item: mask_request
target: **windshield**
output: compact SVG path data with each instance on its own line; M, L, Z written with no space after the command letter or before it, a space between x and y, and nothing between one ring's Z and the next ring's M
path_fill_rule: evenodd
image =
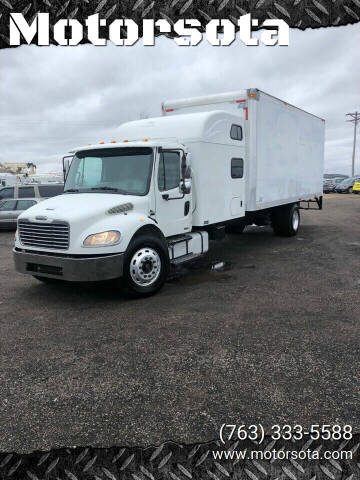
M149 189L151 176L153 153L151 148L147 147L124 147L120 148L108 148L78 152L74 155L66 181L64 192L92 192L117 193L133 195L146 195Z

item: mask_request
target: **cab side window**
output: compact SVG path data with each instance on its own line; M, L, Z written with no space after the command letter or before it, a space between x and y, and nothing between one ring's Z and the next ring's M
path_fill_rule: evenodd
M159 191L165 191L173 189L179 187L180 181L180 156L178 152L162 152L160 155L159 167L158 172L158 185Z
M10 198L14 198L14 187L10 187L8 188L4 188L0 190L0 199Z
M29 187L19 187L19 198L33 198L35 197L35 193L33 185Z
M39 185L38 187L40 195L40 197L50 198L59 195L63 193L64 186L62 185Z
M0 211L9 211L14 210L16 202L16 200L8 200L10 201L1 202L0 205Z
M36 204L36 202L32 200L19 200L17 203L16 211L17 210L25 210Z

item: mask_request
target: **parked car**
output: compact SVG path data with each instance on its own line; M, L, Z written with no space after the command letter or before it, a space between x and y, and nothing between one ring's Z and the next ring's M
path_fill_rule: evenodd
M349 178L349 176L348 175L340 174L324 174L323 176L324 180L326 179L341 178L346 179L344 178Z
M360 180L360 177L352 177L345 179L341 182L335 187L335 192L340 193L352 193L353 191L353 187L356 181Z
M32 198L28 199L12 199L0 201L0 228L5 229L16 229L17 223L17 219L20 214L29 208L41 201L41 199Z
M334 191L337 185L344 181L344 178L340 177L342 178L337 178L325 179L323 183L323 192L325 193L329 193Z
M360 179L356 181L353 186L353 193L356 194L360 194Z
M40 199L50 198L63 193L64 186L63 184L47 183L49 184L45 184L23 185L19 184L12 186L8 186L0 189L0 200L6 199L23 198L29 199L30 198L42 198Z

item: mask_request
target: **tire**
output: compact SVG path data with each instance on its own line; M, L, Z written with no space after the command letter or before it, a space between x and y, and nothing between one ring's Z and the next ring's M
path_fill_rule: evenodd
M349 194L353 193L353 189L351 186L347 191L348 195Z
M226 233L235 234L242 234L246 226L246 225L242 223L238 223L240 224L229 225L225 227L225 231Z
M164 284L168 275L170 267L170 263L167 248L165 241L155 236L148 235L146 236L139 236L132 240L125 254L123 270L123 276L120 282L123 291L126 297L133 298L150 296L158 292Z
M288 204L274 209L271 216L272 226L275 234L281 236L286 236L288 237L295 236L298 232L300 224L300 215L299 208L297 204Z
M52 284L56 283L61 282L61 280L53 278L48 277L44 277L35 275L33 275L33 279L34 278L37 280L47 284Z

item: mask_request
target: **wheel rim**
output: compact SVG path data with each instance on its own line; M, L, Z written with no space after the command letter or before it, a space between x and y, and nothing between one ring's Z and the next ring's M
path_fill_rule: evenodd
M297 231L299 226L299 214L298 210L294 210L292 220L292 226L294 231Z
M161 270L161 262L160 257L156 251L151 248L146 247L137 251L133 256L130 263L130 274L132 279L136 285L141 286L147 286L151 285L156 282L160 274Z

